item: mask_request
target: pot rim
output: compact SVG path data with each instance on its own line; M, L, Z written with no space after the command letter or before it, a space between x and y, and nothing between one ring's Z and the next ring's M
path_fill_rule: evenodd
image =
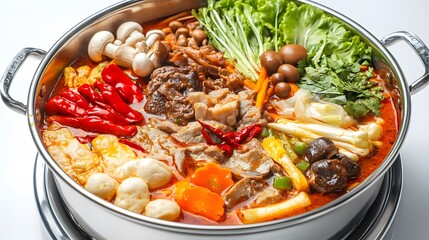
M55 56L56 52L61 49L64 43L89 25L96 22L105 15L109 13L139 2L153 2L157 0L125 0L105 8L83 20L68 31L54 44L42 60L35 73L29 90L27 116L31 134L39 152L51 170L71 187L93 202L114 214L134 222L157 228L180 232L188 232L204 234L215 233L219 235L235 234L250 233L254 231L260 232L288 226L291 226L312 220L330 212L346 204L353 199L361 192L373 185L384 175L391 166L399 153L399 150L405 138L409 126L411 113L411 105L410 92L403 73L397 62L388 50L382 45L380 41L376 38L364 28L349 18L336 11L318 3L308 0L295 0L295 2L307 4L314 6L339 19L360 35L365 38L382 53L384 58L394 72L401 95L401 121L399 131L394 144L382 164L361 183L355 188L349 192L327 204L317 209L292 217L260 223L240 225L200 225L165 221L148 217L122 209L90 193L68 176L50 155L42 142L42 137L37 126L37 111L36 107L37 89L39 82L47 66Z

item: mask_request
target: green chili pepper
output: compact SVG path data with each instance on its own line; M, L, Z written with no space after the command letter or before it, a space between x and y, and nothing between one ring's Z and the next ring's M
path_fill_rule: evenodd
M260 132L258 137L261 139L265 138L269 136L269 132L268 128L264 127L263 127L261 131L262 132Z
M307 171L310 166L310 165L307 161L303 160L300 161L296 164L297 168L301 170L303 172Z
M274 178L273 185L273 186L275 189L284 190L288 190L292 189L292 184L291 179L287 176L282 176Z
M303 156L305 152L307 145L303 142L298 141L293 144L293 148L294 152L301 156Z

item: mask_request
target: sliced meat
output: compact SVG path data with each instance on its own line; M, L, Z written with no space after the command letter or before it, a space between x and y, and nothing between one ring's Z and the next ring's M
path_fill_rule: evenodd
M168 120L161 120L157 118L151 118L149 121L154 127L164 132L169 133L169 134L178 132L180 128L178 125Z
M310 174L310 178L309 183L312 189L318 192L325 194L337 191L341 191L345 189L347 185L347 173L346 169L344 165L340 160L336 159L324 159L316 162L311 165Z
M338 153L338 149L330 139L325 137L321 137L314 140L308 144L307 149L306 147L305 155L307 159L310 163L313 163L319 160L324 159L328 159L332 157L334 155Z
M194 112L186 96L191 92L196 91L201 91L202 86L197 72L188 67L186 68L180 68L168 66L164 66L155 70L151 75L149 83L147 87L147 102L145 103L144 110L149 113L159 115L164 115L169 119L181 125L185 125L190 120L194 118Z
M272 187L268 187L263 190L263 191L259 193L255 199L250 205L250 207L254 208L255 207L261 207L276 203L280 201L283 197L283 192Z
M234 184L234 186L229 189L223 196L226 206L230 209L242 202L247 200L252 197L263 189L265 185L263 181L249 178L244 178Z
M361 167L359 163L355 161L354 161L345 155L340 153L338 153L333 156L333 157L341 161L344 165L346 169L347 173L347 178L350 179L356 178L360 173L361 171Z
M168 134L160 130L155 128L148 125L143 126L137 126L137 133L129 140L135 143L140 145L141 147L147 151L147 153L144 153L142 157L147 156L157 159L162 160L167 160L170 164L172 161L172 157L160 144L160 139L165 138L163 137L168 137Z
M247 143L243 144L241 149L235 150L233 154L223 165L225 167L231 170L233 174L237 177L241 178L250 177L263 177L269 173L274 163L268 154L263 148L261 144L257 139L253 138L252 140Z
M205 140L201 134L202 127L201 126L198 122L189 122L186 126L180 127L177 132L170 135L178 141L184 143L203 143L206 141Z
M209 145L204 151L204 153L214 159L219 163L225 163L223 162L227 159L226 158L222 150L218 147L214 145Z

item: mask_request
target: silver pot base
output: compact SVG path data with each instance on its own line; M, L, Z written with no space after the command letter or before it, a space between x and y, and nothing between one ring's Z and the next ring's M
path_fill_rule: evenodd
M59 193L53 177L53 173L49 170L44 161L37 154L34 169L34 186L35 196L41 219L41 223L44 230L43 233L47 239L94 239L85 232L77 223L65 205ZM389 239L393 232L392 227L399 204L402 191L402 163L399 155L393 165L385 176L380 190L374 202L360 223L345 232L338 233L331 239Z

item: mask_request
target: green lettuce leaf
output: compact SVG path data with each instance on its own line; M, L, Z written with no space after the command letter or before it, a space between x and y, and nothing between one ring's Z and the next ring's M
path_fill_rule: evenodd
M382 89L368 79L373 78L372 67L362 73L361 68L362 65L370 66L372 57L372 48L360 40L360 37L349 31L344 24L337 19L327 15L321 10L305 4L297 5L293 3L289 3L285 14L280 24L279 29L280 34L284 36L283 40L286 44L290 43L294 43L302 45L307 48L308 54L308 59L300 62L298 66L301 74L303 76L298 84L301 88L308 90L323 100L342 105L349 114L358 118L371 113L379 115L379 110L381 106L380 102L383 98Z

